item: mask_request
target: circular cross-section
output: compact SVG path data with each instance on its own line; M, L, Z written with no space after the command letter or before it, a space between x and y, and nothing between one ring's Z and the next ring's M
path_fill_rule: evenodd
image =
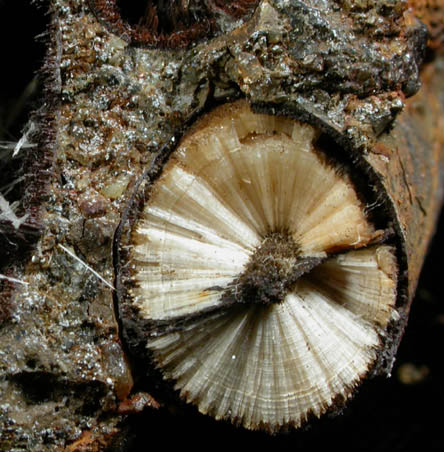
M137 335L164 379L172 381L183 399L197 406L198 410L219 419L228 419L249 429L265 429L274 433L287 426L300 426L311 416L320 416L347 398L376 362L388 324L397 317L396 303L397 265L394 248L381 242L383 231L376 229L366 217L365 209L345 171L332 165L315 147L319 133L311 126L286 118L253 113L246 102L242 101L217 109L200 120L170 156L161 173L150 186L138 217L133 223L129 243L124 245L128 265L123 264L121 314L128 338Z

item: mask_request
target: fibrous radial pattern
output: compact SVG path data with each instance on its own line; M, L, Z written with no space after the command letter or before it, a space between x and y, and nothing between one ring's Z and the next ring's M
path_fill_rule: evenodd
M396 304L397 266L394 248L380 240L383 232L375 228L365 215L365 208L346 172L326 159L316 146L319 134L315 127L287 118L253 113L245 101L217 108L198 122L168 159L161 174L152 185L141 213L133 229L129 255L132 266L129 295L145 324L149 325L146 346L165 379L172 381L183 399L197 406L198 410L219 419L228 419L249 429L265 429L273 433L289 426L299 427L311 416L318 417L346 399L374 365L388 324L397 318Z

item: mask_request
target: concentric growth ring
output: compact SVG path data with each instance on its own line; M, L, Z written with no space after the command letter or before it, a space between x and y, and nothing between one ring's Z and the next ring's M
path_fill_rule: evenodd
M398 316L396 309L397 264L393 248L379 240L383 234L366 217L365 208L346 172L328 162L315 147L319 134L314 127L286 118L253 113L245 100L217 108L201 119L173 152L152 186L138 218L134 223L126 256L130 268L122 280L126 291L122 313L135 312L144 334L144 345L165 379L173 382L183 399L197 406L198 410L219 419L228 419L249 429L264 429L275 432L289 426L299 427L311 416L319 417L340 401L345 401L376 362L388 324Z

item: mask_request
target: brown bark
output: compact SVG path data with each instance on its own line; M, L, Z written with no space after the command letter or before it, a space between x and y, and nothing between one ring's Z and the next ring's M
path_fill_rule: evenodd
M0 272L25 283L0 280L0 375L1 379L0 448L22 450L105 450L114 443L123 451L130 447L126 441L140 413L158 407L157 402L138 390L148 389L136 361L130 366L121 333L114 291L65 251L75 254L111 284L115 276L112 250L114 233L137 183L159 149L187 122L212 105L243 96L258 110L289 115L321 127L360 175L366 174L363 191L373 192L376 215L391 223L400 265L398 306L402 317L392 328L376 371L389 373L405 326L420 272L444 196L444 93L442 48L444 5L440 2L411 1L407 12L401 2L371 2L364 8L351 1L333 1L314 10L310 2L262 1L252 17L246 13L244 26L236 27L228 20L211 29L212 39L199 41L192 49L186 47L193 38L193 33L173 51L131 45L109 31L103 15L92 13L86 0L54 0L50 3L52 26L45 72L45 104L35 117L39 125L39 150L29 155L26 206L31 215L27 227L42 230L37 245ZM418 72L424 49L424 28L414 17L419 17L430 28L429 59L421 72L422 87L419 91ZM155 412L151 422L170 423L173 416ZM194 422L208 422L196 416ZM167 46L175 47L174 38Z
M428 65L422 73L423 87L421 93L407 102L406 110L400 117L398 123L390 134L381 138L367 159L379 173L390 198L394 200L397 218L408 264L408 284L407 299L412 299L427 247L434 232L436 221L443 200L443 158L442 149L444 138L442 130L443 93L443 83L440 66L441 62L437 60L436 65ZM377 155L380 151L388 160Z
M392 132L379 140L366 158L376 172L392 204L394 212L394 222L402 248L404 272L399 291L404 320L393 348L393 353L395 353L403 331L406 326L409 311L415 292L420 273L429 245L435 232L436 224L443 200L444 191L444 156L443 152L444 136L442 132L443 104L443 94L444 86L438 61L435 66L427 66L423 72L423 88L417 96L407 101L406 110L401 114Z

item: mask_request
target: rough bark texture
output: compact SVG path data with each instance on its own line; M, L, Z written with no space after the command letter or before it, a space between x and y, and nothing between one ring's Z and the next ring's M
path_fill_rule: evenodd
M402 1L261 1L253 14L211 39L169 50L128 45L124 39L109 32L84 0L50 0L51 21L47 60L42 72L45 82L45 102L34 118L39 123L38 150L28 155L25 207L31 214L27 225L40 230L40 238L28 253L4 266L0 272L23 282L0 281L0 450L71 451L128 450L138 412L157 409L157 402L139 390L137 376L130 367L120 337L113 290L69 253L73 253L112 285L114 279L113 236L133 187L155 154L184 123L213 104L244 96L259 110L289 114L320 126L368 177L368 188L375 191L392 223L398 246L401 269L398 304L404 315L396 326L379 371L389 371L405 325L420 271L442 201L444 180L443 144L444 91L442 50L444 5L440 2L409 2L410 8ZM414 15L418 15L430 28L429 59L418 82L426 40L426 28ZM156 422L170 422L170 415L161 412Z

